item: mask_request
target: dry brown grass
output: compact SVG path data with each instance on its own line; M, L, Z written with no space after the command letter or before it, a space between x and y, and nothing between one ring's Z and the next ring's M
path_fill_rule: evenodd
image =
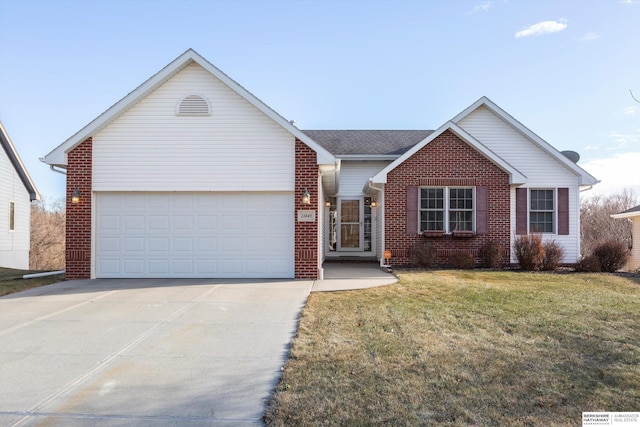
M33 270L19 270L3 268L0 268L0 296L2 296L32 288L46 285L62 281L64 280L64 274L30 279L22 279L22 275L40 272Z
M557 274L463 271L437 271L401 274L397 285L352 292L312 294L303 313L298 332L280 383L271 401L265 418L269 425L464 425L526 426L580 425L582 411L639 411L640 400L640 278L598 274Z

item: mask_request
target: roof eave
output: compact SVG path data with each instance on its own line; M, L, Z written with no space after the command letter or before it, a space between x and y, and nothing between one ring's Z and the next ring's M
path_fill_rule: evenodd
M25 188L29 194L30 201L39 200L41 197L34 183L22 161L2 122L0 122L0 142L14 168Z

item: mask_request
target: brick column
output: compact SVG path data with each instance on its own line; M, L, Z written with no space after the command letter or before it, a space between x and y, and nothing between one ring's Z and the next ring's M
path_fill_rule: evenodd
M295 145L295 173L294 204L295 208L294 217L295 224L294 247L295 261L294 269L295 279L318 279L319 223L318 199L319 191L318 167L315 152L296 138ZM297 222L297 210L315 211L316 222ZM301 200L304 189L308 190L311 196L311 204L303 205Z
M68 153L68 163L66 181L66 279L86 279L91 277L91 231L92 189L92 138L89 138ZM72 203L71 199L75 190L79 190L81 194L79 203Z

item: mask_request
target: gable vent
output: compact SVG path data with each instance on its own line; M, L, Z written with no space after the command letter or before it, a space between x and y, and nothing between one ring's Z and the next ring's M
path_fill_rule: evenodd
M177 114L180 115L195 116L199 116L210 115L210 108L209 104L207 100L201 96L197 95L188 95L181 100L178 105Z

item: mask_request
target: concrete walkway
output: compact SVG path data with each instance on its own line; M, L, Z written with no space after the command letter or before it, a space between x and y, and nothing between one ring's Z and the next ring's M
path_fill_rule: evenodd
M351 290L368 288L392 284L397 282L397 278L393 274L383 271L377 263L339 262L325 262L324 267L324 280L315 281L311 291L316 292L339 291Z

